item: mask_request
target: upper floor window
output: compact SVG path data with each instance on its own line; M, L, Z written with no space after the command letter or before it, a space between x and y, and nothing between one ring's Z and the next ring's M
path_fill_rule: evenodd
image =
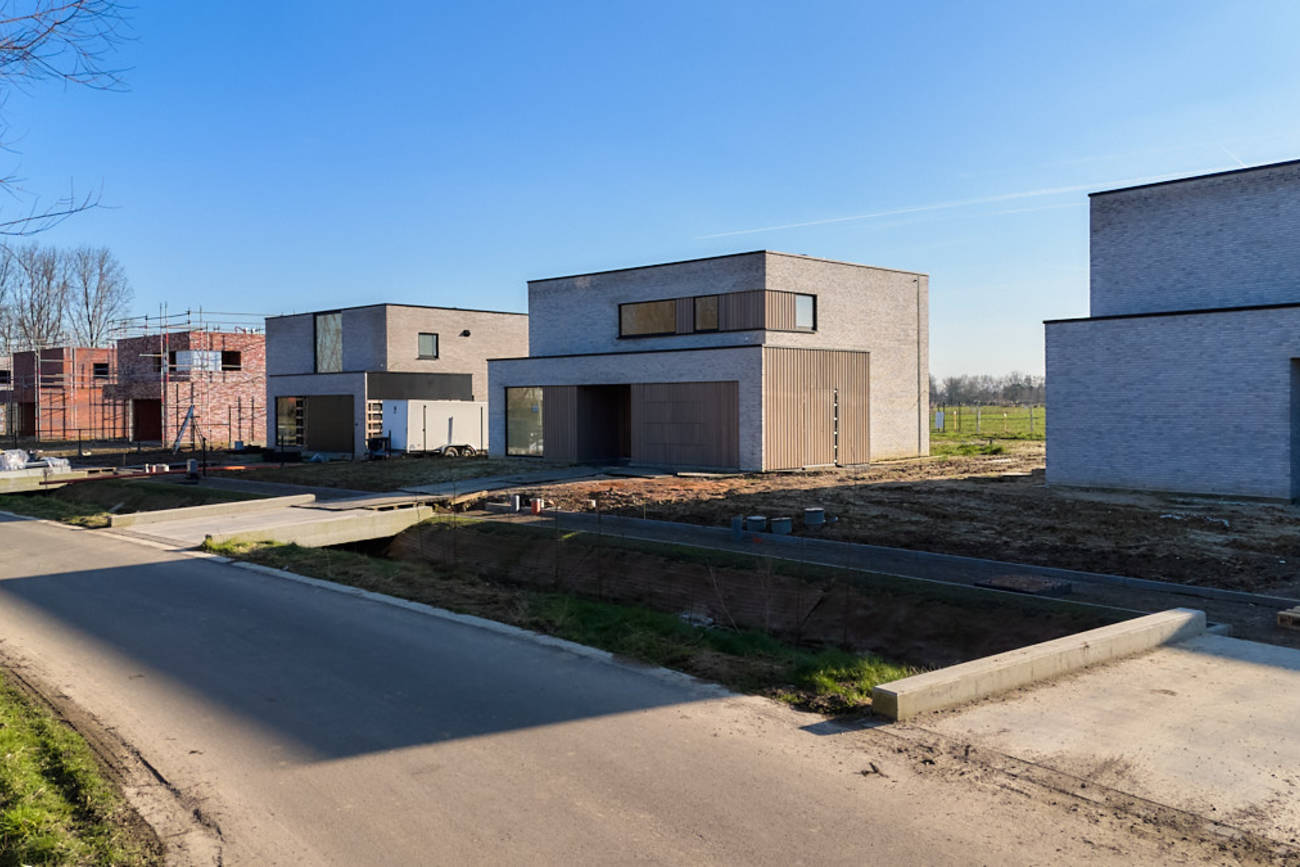
M240 371L242 368L242 353L239 351L221 350L220 365L222 371Z
M620 336L642 336L676 334L676 302L673 298L665 300L620 304Z
M795 299L795 329L800 330L814 330L816 326L816 311L815 296L806 294L796 294Z
M419 333L418 338L418 358L423 359L438 359L438 334L434 333Z
M343 368L342 359L342 316L341 312L315 314L315 372L320 373L341 372Z
M108 379L110 374L110 365L106 362L97 362L93 364L93 378L99 380Z
M719 331L718 306L718 296L713 294L708 296L697 296L694 300L694 331Z
M10 370L4 369L0 371L0 385L12 385L12 373Z

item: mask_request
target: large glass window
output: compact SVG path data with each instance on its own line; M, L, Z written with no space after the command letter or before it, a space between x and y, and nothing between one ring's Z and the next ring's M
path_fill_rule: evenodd
M643 336L676 333L676 302L673 298L665 300L624 304L620 305L620 336Z
M543 390L539 387L524 387L522 388L506 388L506 419L507 455L543 456Z
M317 373L341 372L343 368L342 361L342 316L341 312L315 314L315 369Z
M815 295L797 294L795 298L795 327L799 330L814 330L816 321L815 302Z
M694 299L694 331L718 331L718 295L699 296Z
M277 439L277 445L281 447L303 445L303 399L299 397L276 397Z
M438 359L438 334L434 333L419 333L418 338L418 357L421 359Z

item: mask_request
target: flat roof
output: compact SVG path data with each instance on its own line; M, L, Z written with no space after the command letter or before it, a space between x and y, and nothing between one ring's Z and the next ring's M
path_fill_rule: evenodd
M766 254L869 269L922 276L930 276L926 273L876 266L859 263L765 249L749 251L642 265L528 280L528 284L618 273L724 259Z
M346 307L323 308L318 310L289 314L280 314L264 317L268 320L275 318L287 318L295 316L312 315L319 313L329 313L380 307L401 307L417 309L438 310L453 312L480 313L521 316L529 315L523 312L452 307L433 305L426 305L399 303L382 302L376 303L350 306Z
M1221 171L1161 181L1140 184L1089 193L1090 197L1183 183L1234 175L1276 168L1300 165L1300 159L1284 161Z
M1181 309L1121 314L1110 314L1095 316L1044 320L1043 325L1084 322L1108 321L1129 319L1214 314L1227 314L1244 312L1300 308L1300 302L1281 302L1275 303L1226 307Z

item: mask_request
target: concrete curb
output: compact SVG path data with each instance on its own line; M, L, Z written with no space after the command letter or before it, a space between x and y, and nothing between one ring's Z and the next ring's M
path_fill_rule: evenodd
M434 509L424 506L383 511L359 509L339 512L337 517L320 520L271 525L256 529L206 534L206 540L213 544L269 541L311 547L321 547L395 536L410 527L435 515Z
M873 711L901 722L924 712L945 708L1004 692L1099 663L1148 650L1163 644L1184 640L1202 634L1206 628L1205 613L1199 610L1178 608L1091 630L876 686L873 691Z
M118 528L208 516L223 516L258 512L292 506L309 504L316 502L316 494L298 494L281 497L221 503L216 503L154 511L140 512L109 516L109 528Z

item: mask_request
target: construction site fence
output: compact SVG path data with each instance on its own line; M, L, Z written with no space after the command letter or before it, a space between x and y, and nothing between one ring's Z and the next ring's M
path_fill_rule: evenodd
M1029 599L1023 604L1035 609L1019 631L1008 629L1003 648L989 618L1002 623L1015 604L994 608L974 589L916 581L863 570L818 565L798 556L800 537L786 537L797 546L778 557L764 555L764 534L751 534L752 553L668 545L636 539L618 526L591 522L591 517L555 511L524 525L447 516L408 530L390 543L386 554L393 559L430 563L454 571L470 570L491 581L506 581L540 592L643 607L674 615L687 624L762 632L786 642L888 653L916 640L915 623L942 631L944 651L927 650L927 660L945 664L1017 646L1016 641L1044 640L1073 630L1081 624L1055 612L1037 610L1045 600Z
M1015 406L985 405L931 405L931 433L950 434L1043 438L1046 432L1046 407L1041 405Z

